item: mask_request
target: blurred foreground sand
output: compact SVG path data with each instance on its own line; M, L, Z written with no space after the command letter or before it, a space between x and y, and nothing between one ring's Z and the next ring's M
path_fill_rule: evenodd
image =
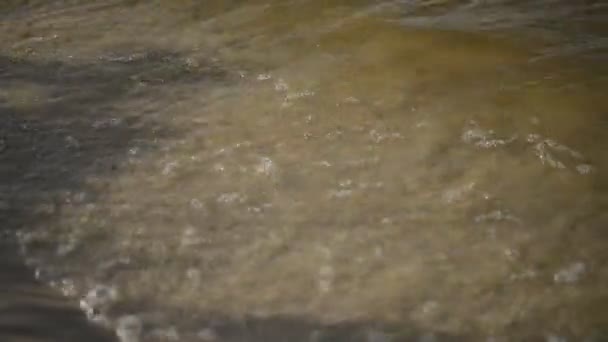
M0 244L0 341L7 342L69 342L73 341L108 342L115 340L110 332L103 331L89 323L74 303L69 303L58 293L35 280L31 271L22 263L13 244L2 240Z

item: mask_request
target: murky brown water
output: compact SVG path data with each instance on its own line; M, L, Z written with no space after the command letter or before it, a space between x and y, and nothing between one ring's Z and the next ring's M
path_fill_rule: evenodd
M605 1L322 1L107 1L8 2L2 12L0 71L0 152L0 213L5 231L16 234L25 259L39 278L78 300L92 319L115 330L124 341L608 341L607 167L608 5Z

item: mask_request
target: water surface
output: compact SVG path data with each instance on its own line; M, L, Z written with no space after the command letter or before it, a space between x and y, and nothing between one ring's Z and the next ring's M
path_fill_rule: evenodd
M608 339L608 285L606 153L608 6L604 1L327 1L66 1L4 4L1 35L1 211L3 227L17 237L24 258L38 277L78 302L93 321L114 330L125 341L599 341Z

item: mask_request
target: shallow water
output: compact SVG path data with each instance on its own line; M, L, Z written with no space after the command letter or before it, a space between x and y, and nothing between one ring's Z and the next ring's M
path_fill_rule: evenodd
M6 4L2 15L0 70L1 79L0 210L4 229L18 240L24 258L37 277L80 303L89 318L116 331L124 341L537 341L603 341L608 339L608 285L606 151L608 4L601 1L404 1L181 1L61 1Z

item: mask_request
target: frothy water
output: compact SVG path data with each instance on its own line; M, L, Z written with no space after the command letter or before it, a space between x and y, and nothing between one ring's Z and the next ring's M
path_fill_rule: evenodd
M516 1L327 1L148 2L144 1L53 2L6 5L0 35L2 39L0 109L6 120L0 127L1 190L0 211L5 231L15 235L24 258L37 277L77 302L90 320L115 331L120 341L501 341L536 339L548 341L602 341L608 338L606 223L606 143L608 6L602 2L545 1L535 4Z

